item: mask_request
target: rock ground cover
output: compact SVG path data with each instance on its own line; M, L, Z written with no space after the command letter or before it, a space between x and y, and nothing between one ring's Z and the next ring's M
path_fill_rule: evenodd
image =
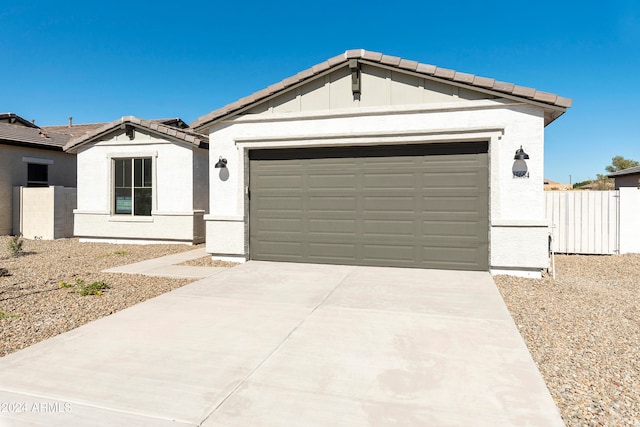
M62 239L54 241L39 241L25 240L21 254L13 258L7 249L9 236L0 236L0 268L5 268L8 275L0 275L0 357L48 338L190 283L195 280L152 277L136 275L100 273L105 269L193 249L200 246L178 245L124 245L101 243L81 243L76 239ZM110 287L100 290L100 295L81 295L78 281L86 285L104 281Z
M556 280L548 276L538 280L501 276L495 277L495 281L517 326L542 374L567 426L640 426L640 254L611 256L586 256L570 255L556 256Z

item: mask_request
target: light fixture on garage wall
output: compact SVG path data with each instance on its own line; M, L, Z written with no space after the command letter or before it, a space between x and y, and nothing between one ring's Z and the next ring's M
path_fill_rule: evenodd
M217 168L227 168L227 159L222 157L223 156L219 156L219 160L215 165L214 167Z
M529 178L528 168L525 160L529 160L529 156L523 149L521 145L520 148L515 152L514 161L512 168L513 178Z

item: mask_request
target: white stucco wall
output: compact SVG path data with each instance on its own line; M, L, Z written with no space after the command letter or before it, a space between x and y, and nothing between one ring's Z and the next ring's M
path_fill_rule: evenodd
M207 223L207 251L215 256L247 257L246 196L245 168L249 165L246 156L249 149L260 148L422 143L456 141L489 141L490 197L490 264L492 268L522 269L527 270L545 268L548 264L546 225L544 214L543 183L544 122L542 108L507 100L456 100L456 102L434 103L416 106L391 106L312 112L241 116L217 125L210 130L210 170L213 171L219 155L227 158L229 175L226 181L213 172L210 180L211 202L209 215L205 216ZM521 145L531 158L527 162L530 174L528 178L513 178L511 170L515 152ZM223 234L225 239L215 238Z
M81 148L77 153L78 167L78 205L75 214L74 232L76 236L87 238L163 240L176 240L188 242L202 242L204 237L194 235L202 226L195 223L201 221L208 201L208 195L203 195L204 189L195 187L193 178L207 173L202 170L203 157L206 158L206 150L160 138L136 129L134 140L130 140L123 131ZM150 217L122 215L112 215L113 193L111 178L112 170L112 159L120 157L151 157L153 161L153 205Z

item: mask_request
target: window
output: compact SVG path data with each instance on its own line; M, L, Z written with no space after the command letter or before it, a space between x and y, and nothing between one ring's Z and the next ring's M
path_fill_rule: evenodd
M48 164L27 163L27 187L48 187Z
M114 159L114 210L114 214L123 215L150 216L152 208L152 158L129 158L127 159Z

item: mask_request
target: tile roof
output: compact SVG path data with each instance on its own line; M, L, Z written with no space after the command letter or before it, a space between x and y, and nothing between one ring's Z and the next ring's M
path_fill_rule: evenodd
M37 127L28 127L20 125L0 123L0 144L19 145L62 151L63 146L69 141L70 136L46 131Z
M73 137L79 137L109 124L109 122L97 122L99 123L76 124L68 125L42 126L41 128L47 131L52 132L69 135ZM172 118L154 119L149 121L161 123L165 125L182 129L189 128L188 124L181 119L176 117L177 118Z
M34 128L38 127L34 123L30 122L22 117L10 112L0 113L0 121L7 121L9 125L15 123L24 126Z
M612 177L628 175L639 173L640 173L640 166L635 166L637 167L633 167L618 171L611 173L606 176L611 177Z
M236 113L240 110L294 85L309 79L332 68L342 66L352 59L356 59L368 63L377 63L406 71L420 74L437 80L454 82L473 88L479 88L535 102L565 109L571 106L573 100L553 94L488 78L422 63L376 52L367 51L362 49L353 49L334 57L268 87L211 112L197 119L191 123L191 128L200 128L226 116Z
M146 129L154 133L158 134L189 143L201 148L208 148L208 136L196 132L191 129L182 129L164 124L163 121L173 121L177 119L147 120L132 116L124 116L124 117L103 125L85 134L73 137L64 147L64 151L69 151L94 140L124 125L130 125L139 128Z
M45 131L68 135L72 137L77 137L86 134L107 124L107 122L103 122L101 123L75 124L71 126L67 125L47 126L40 127Z

